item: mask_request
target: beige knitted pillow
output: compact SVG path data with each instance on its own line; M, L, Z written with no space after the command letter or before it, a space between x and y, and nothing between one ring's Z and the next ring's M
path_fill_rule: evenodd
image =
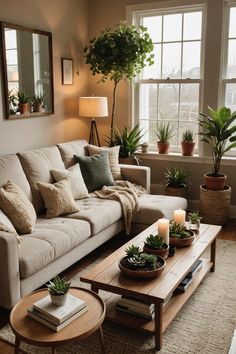
M68 179L63 180L58 182L54 184L40 182L36 184L40 192L47 210L46 217L51 218L61 215L66 214L77 212L80 210L75 203L72 192L70 183Z
M6 232L16 237L16 238L19 244L20 243L22 239L17 233L13 225L8 217L0 210L0 231Z
M4 187L0 189L0 208L6 215L8 217L18 233L23 234L27 234L32 232L37 218L35 210L32 204L28 199L25 194L17 185L10 181L9 180Z
M108 155L109 163L112 175L114 180L119 180L123 179L122 177L121 170L119 164L119 154L120 146L108 147L98 147L94 145L87 145L86 147L88 151L90 156L92 156L98 154L102 151L108 151Z

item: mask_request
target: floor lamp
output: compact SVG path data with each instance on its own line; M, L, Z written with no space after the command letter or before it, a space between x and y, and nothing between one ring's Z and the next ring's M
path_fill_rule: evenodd
M96 97L92 96L90 97L80 97L79 100L79 116L82 117L87 117L92 118L91 122L89 140L89 144L97 145L100 146L100 142L96 123L95 118L100 117L104 117L108 116L108 112L107 97Z

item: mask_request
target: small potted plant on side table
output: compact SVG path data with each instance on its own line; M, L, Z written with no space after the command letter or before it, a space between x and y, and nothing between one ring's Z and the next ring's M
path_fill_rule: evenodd
M168 253L169 247L160 236L150 234L146 239L144 243L143 251L147 253L148 253L161 256L161 257L166 258L168 257Z
M61 278L58 276L56 276L51 282L50 280L48 285L47 283L47 286L49 293L51 297L52 303L56 306L63 306L66 302L69 290L71 283L66 281L65 278Z
M197 234L199 233L200 226L200 222L201 218L198 213L199 212L192 212L188 214L189 224L189 229L193 231Z

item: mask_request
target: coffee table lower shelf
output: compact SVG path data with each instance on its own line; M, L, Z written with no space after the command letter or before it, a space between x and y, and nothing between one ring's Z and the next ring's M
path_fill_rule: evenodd
M165 331L174 319L183 306L188 300L192 295L201 283L202 281L211 269L213 265L213 263L206 259L203 259L202 267L198 274L194 278L191 284L184 293L175 293L170 300L163 310L163 316L162 333L166 332ZM153 333L155 332L155 320L149 320L141 318L141 317L126 313L116 310L116 305L120 295L113 294L106 302L106 306L107 310L106 314L106 318L111 321L130 328L144 332Z

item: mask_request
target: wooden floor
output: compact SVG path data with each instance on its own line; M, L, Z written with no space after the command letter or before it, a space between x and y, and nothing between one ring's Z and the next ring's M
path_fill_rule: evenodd
M127 237L121 236L116 237L109 241L105 244L101 246L93 252L75 264L65 271L62 275L69 279L71 278L90 264L92 263L103 254L105 254L109 251L115 250L119 247L124 243L128 241ZM220 239L234 241L236 242L236 220L232 220L224 227L218 237ZM5 342L0 339L0 354L14 354L14 347ZM0 328L4 326L8 322L9 318L9 311L0 308Z

